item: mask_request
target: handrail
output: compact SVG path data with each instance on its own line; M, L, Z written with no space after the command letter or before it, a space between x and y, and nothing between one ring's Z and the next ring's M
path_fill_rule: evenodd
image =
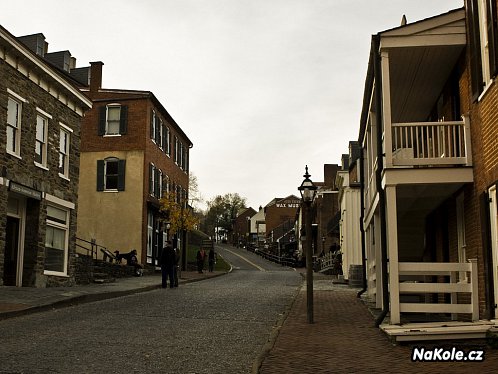
M76 237L76 241L75 244L77 248L80 248L86 251L86 255L93 258L97 259L97 256L99 249L105 250L108 248L103 246L96 243L95 239L91 239L90 241L80 238Z

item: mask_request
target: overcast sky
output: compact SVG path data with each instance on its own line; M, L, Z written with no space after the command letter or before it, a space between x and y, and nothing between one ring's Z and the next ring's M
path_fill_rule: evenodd
M152 91L195 145L190 151L190 170L196 175L203 198L207 200L219 194L238 192L255 209L277 197L285 197L296 193L307 163L313 181L323 181L323 164L340 162L341 154L347 153L349 141L357 139L371 35L400 25L404 13L410 23L464 6L462 0L135 0L93 1L17 0L3 3L0 12L0 24L16 36L43 32L49 44L49 52L68 50L77 60L77 67L87 66L90 61L104 61L103 87Z

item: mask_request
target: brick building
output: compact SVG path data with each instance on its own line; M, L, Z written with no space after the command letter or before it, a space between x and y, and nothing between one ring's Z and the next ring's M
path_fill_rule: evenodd
M74 281L75 238L77 223L77 198L80 164L80 132L82 117L93 104L67 77L44 60L48 45L43 41L32 50L0 26L0 125L0 215L0 284L14 286L29 286L42 287L56 285L72 285Z
M87 240L95 239L99 244L124 253L136 248L141 264L157 264L157 259L167 233L159 214L159 200L165 191L174 192L178 201L186 204L188 196L189 151L193 144L152 92L102 88L102 62L93 62L81 75L81 83L88 79L89 85L80 88L94 103L93 109L85 116L81 132L81 172L79 192L79 208L78 237Z
M294 195L291 195L285 198L276 198L274 199L264 207L265 219L266 238L267 242L276 246L276 252L280 253L284 246L295 240L295 236L291 234L294 230L296 214L299 208L301 201L302 200Z
M382 329L399 340L414 340L427 338L484 337L497 315L498 285L498 258L496 185L498 178L497 118L497 89L494 82L498 69L496 1L469 0L465 2L465 9L459 9L424 20L381 32L374 36L365 87L365 92L359 139L362 145L364 162L362 174L364 209L362 213L365 234L368 293L383 310L378 323L389 313L389 319ZM422 312L433 324L422 331L409 322ZM446 318L456 320L450 329L447 324Z
M256 215L256 211L251 207L245 208L240 211L234 221L234 227L233 232L234 244L239 245L245 245L249 239L250 229L251 223L250 221L252 216Z

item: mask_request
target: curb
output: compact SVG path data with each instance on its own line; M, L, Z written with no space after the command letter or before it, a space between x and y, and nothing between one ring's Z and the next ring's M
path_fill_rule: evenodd
M259 374L260 369L264 361L270 352L273 348L279 335L281 329L283 325L289 316L292 309L300 293L303 286L304 282L296 291L292 300L286 308L273 327L269 337L258 356L253 362L251 374Z
M32 306L22 309L4 312L0 313L0 321L3 320L51 310L60 309L67 307L94 302L146 292L161 288L161 284L159 283L156 285L152 285L126 290L119 291L101 292L90 294L86 294L69 297L66 299L39 305ZM197 282L222 276L227 274L230 272L226 272L217 274L210 277L184 280L185 281L180 281L180 285L190 283Z

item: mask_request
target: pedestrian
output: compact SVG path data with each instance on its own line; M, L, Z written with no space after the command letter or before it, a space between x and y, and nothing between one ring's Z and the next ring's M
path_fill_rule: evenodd
M175 268L175 253L172 246L170 241L167 241L166 245L163 249L161 253L160 261L162 277L162 288L167 288L167 283L168 277L170 282L170 288L173 288L175 284L174 276Z
M216 262L216 254L213 248L209 249L208 258L209 272L213 272L214 271L214 267Z
M198 273L203 273L203 270L205 258L205 252L203 248L201 247L198 251L196 256L197 266Z
M127 260L127 264L134 267L134 275L137 276L142 276L143 274L143 267L138 261L137 252L134 248L130 253L129 259Z

